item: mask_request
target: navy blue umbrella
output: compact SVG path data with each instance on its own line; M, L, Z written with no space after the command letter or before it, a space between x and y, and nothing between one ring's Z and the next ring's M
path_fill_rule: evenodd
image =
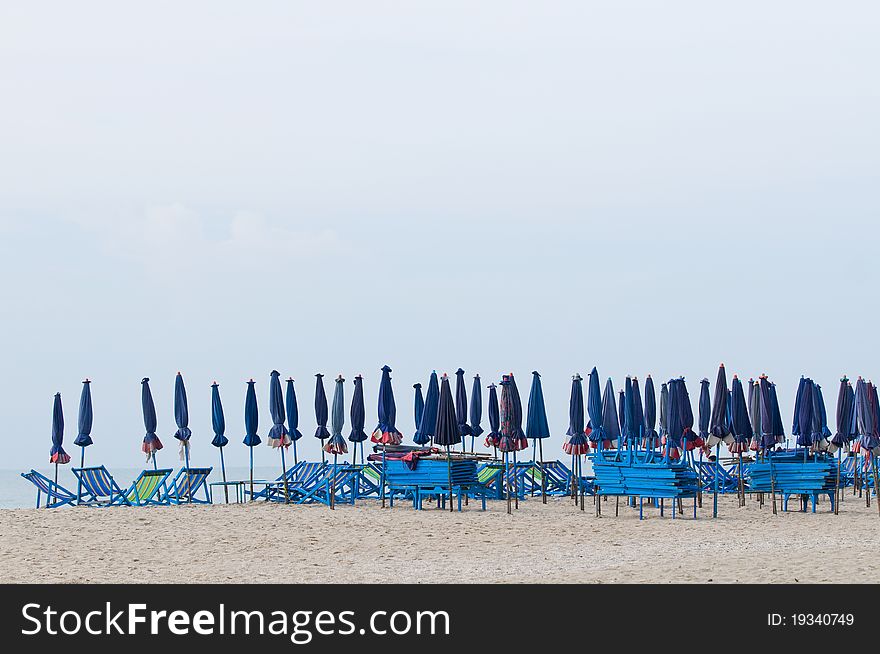
M246 433L243 442L249 449L250 487L250 496L253 501L253 448L261 443L261 439L257 433L259 422L259 416L257 400L255 389L255 381L252 379L247 382L247 387L244 412L245 429Z
M214 437L211 444L219 449L220 454L222 478L224 483L224 493L227 504L228 502L228 492L223 449L228 443L228 439L225 435L226 425L224 412L220 395L218 382L214 381L212 385L212 425L214 433Z
M192 433L188 426L189 422L187 394L182 376L178 371L175 381L174 400L174 409L175 421L178 428L174 436L179 441L180 445L179 452L181 460L185 461L186 473L188 477L190 466L189 460L190 440ZM189 483L187 483L188 495L188 501L191 502L191 491Z
M799 447L810 448L814 445L814 430L813 425L814 403L813 398L814 386L812 380L808 379L804 379L800 386L797 401L797 424L799 432L796 443Z
M514 374L510 372L509 376L511 399L512 412L511 417L512 422L517 444L517 451L526 449L529 444L522 426L524 414L521 398L519 393ZM514 452L514 463L516 460L516 455Z
M801 376L796 394L792 426L792 435L796 437L800 440L801 432L801 428L799 422L799 418L800 408L804 391L806 380L804 376Z
M361 375L357 375L354 380L354 390L350 412L350 418L352 427L348 440L354 443L352 464L356 463L356 457L358 448L358 444L360 444L362 459L363 457L363 448L362 444L368 437L364 430L366 417L363 384L363 379Z
M144 423L146 434L143 440L142 450L146 455L148 462L152 459L155 470L156 466L155 453L159 450L161 450L163 446L156 433L157 427L157 419L155 407L149 385L149 378L142 378L142 407Z
M871 453L880 454L874 451L880 444L877 435L876 413L873 404L873 385L859 378L856 385L854 398L855 402L855 419L858 435L857 452L863 452L867 455Z
M648 374L645 384L644 413L645 445L646 449L651 453L655 448L659 438L656 428L657 411L656 410L656 396L655 389L652 377Z
M777 443L784 443L786 438L784 426L779 405L775 383L770 383L770 390L771 414L772 433Z
M734 441L730 448L731 453L738 454L739 460L738 464L739 470L738 476L739 482L739 503L741 507L745 504L745 494L742 467L742 453L748 450L750 441L754 435L749 416L748 406L746 401L742 384L739 378L735 375L733 376L730 400L731 404L731 430Z
M635 441L636 446L640 445L644 438L645 431L643 411L643 405L639 383L637 378L633 376L631 388L632 394L631 406L628 407L628 419L631 425L630 430L632 437Z
M713 517L717 517L717 508L720 459L720 445L722 441L729 445L733 443L733 438L730 433L729 412L729 405L730 393L727 388L726 371L723 363L719 366L709 422L709 434L707 442L709 447L715 447L714 476L713 509ZM703 401L701 396L700 415L702 424L703 408Z
M323 380L323 374L317 372L316 377L316 384L315 399L314 403L317 427L314 436L321 441L322 462L326 462L324 450L324 440L330 437L330 433L327 428L328 418L329 418L327 397L324 389Z
M538 448L538 455L537 462L543 467L543 439L550 437L550 432L540 375L537 371L533 371L533 376L529 399L525 433L527 438L533 441L533 466L536 462L536 444ZM541 478L542 500L546 504L546 492L545 477L542 470Z
M515 453L519 447L518 440L518 432L516 428L516 419L511 390L512 384L510 375L503 375L501 383L501 395L499 404L500 422L500 436L498 448L503 453L503 467L506 477L507 512L511 514L511 506L512 494L515 494L518 508L518 490L512 491L511 475L515 473L516 465L514 460L513 471L509 461L509 453Z
M418 430L424 410L424 406L425 404L422 392L422 386L419 382L413 385L414 389L414 417L415 429Z
M820 384L816 384L816 395L819 406L822 442L821 440L822 449L827 449L832 435L827 423L827 412ZM775 394L775 387L771 385L771 395Z
M424 409L417 429L413 438L414 442L419 445L426 445L431 442L435 432L439 405L440 390L437 373L433 371L430 377L426 396Z
M610 447L617 448L619 444L620 434L619 417L618 410L615 404L615 394L612 379L609 377L606 382L605 388L602 397L602 425L604 428L607 442Z
M51 439L52 445L50 452L50 462L56 464L56 485L57 483L57 465L69 463L70 458L63 448L64 422L61 395L59 392L54 396Z
M270 372L269 393L269 407L270 415L273 425L266 440L270 447L280 450L285 494L285 502L289 501L288 473L286 468L285 451L292 442L287 428L284 423L286 418L286 411L283 392L280 380L280 374L276 369Z
M298 466L297 442L303 436L298 427L299 422L298 403L293 379L289 377L286 381L285 398L285 404L288 426L288 434L292 442L294 459L294 465Z
M370 439L375 443L398 445L402 442L403 436L396 428L396 408L390 374L392 370L388 365L382 367L382 374L379 391L378 408L378 424Z
M334 465L336 462L336 457L340 454L347 454L348 450L346 441L342 433L344 426L344 379L340 373L335 382L334 396L333 398L331 416L331 434L330 439L325 447L325 451L334 455Z
M847 377L845 375L840 381L837 403L836 420L836 431L830 442L829 449L830 452L847 449L848 450L851 439L851 428L853 405L853 401L852 388Z
M470 409L471 441L471 451L474 452L474 442L476 438L483 434L484 431L480 424L482 419L482 393L481 380L479 375L475 375L472 387Z
M618 400L617 404L618 412L618 423L620 427L622 442L619 446L624 447L626 439L626 421L625 398L625 390L622 389L618 391Z
M622 431L627 446L631 447L637 443L641 433L642 416L640 414L636 420L635 411L635 403L632 377L626 376L623 395L623 416Z
M85 448L93 444L91 433L93 425L93 414L92 401L90 387L90 380L86 379L83 383L79 407L78 418L78 434L73 444L81 448L81 467L84 467L84 460Z
M587 407L589 418L589 425L587 429L587 433L594 449L599 449L603 447L609 447L610 443L603 422L603 403L600 388L598 374L596 367L593 368L589 376L588 388Z
M472 431L468 422L468 404L466 388L464 377L465 371L460 367L456 372L456 382L455 403L456 415L462 439L462 445L464 450L465 437L472 435Z
M488 403L488 417L490 426L490 430L486 437L486 447L492 446L495 450L495 455L497 458L497 448L500 443L501 438L500 423L500 411L496 385L491 383L488 387L489 392Z
M709 387L710 381L704 377L701 381L700 395L698 405L698 435L704 442L708 442L710 437L711 403Z
M758 450L758 442L762 433L762 423L760 393L759 384L754 381L754 379L750 379L748 383L748 391L747 402L749 417L753 435L750 447L754 450Z
M441 380L436 429L434 436L434 444L446 447L448 470L449 498L450 511L453 510L453 497L451 455L451 446L462 442L462 435L448 377L445 373Z
M187 396L183 378L180 372L178 372L175 380L174 401L174 409L175 421L178 428L174 435L180 444L179 452L181 460L185 461L185 465L188 471L190 466L189 461L190 440L192 433L188 426L189 421Z
M682 447L685 429L682 417L684 413L682 409L683 397L681 390L681 379L670 379L667 383L668 394L666 416L667 416L665 449L664 456L673 459L679 458L679 452Z
M668 411L669 391L667 383L661 383L659 410L659 437L661 445L665 443L665 438L668 431Z
M577 496L581 494L581 509L584 510L583 497L580 492L581 487L578 481L582 476L582 455L589 453L589 441L585 432L585 411L582 378L578 372L572 378L569 408L569 424L566 434L567 438L563 446L563 450L572 457L571 495L577 504Z

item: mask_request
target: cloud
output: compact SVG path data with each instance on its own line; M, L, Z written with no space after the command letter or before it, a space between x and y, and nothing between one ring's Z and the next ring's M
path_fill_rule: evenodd
M107 254L125 261L176 274L222 263L223 270L233 271L263 266L275 259L289 265L336 254L346 249L333 229L308 229L277 221L271 222L261 215L250 211L238 211L230 217L208 217L180 203L149 207L139 215L77 218L75 222L84 230L95 236Z

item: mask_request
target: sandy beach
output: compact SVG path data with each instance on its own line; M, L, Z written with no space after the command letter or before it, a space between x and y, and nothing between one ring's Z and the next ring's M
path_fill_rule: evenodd
M491 502L485 514L472 505L460 514L429 509L419 512L404 504L383 510L376 501L361 501L356 507L290 506L267 504L59 510L7 509L0 511L0 582L139 583L205 582L209 583L420 582L565 582L588 583L651 582L731 583L756 579L780 583L880 581L880 563L871 557L860 557L857 570L846 562L876 542L880 532L877 508L849 496L838 517L829 513L827 502L819 507L820 513L771 513L769 505L760 509L755 501L739 509L733 496L722 497L719 520L712 520L709 497L697 520L652 516L640 523L637 511L622 508L619 518L613 515L614 500L607 501L604 517L594 517L590 502L583 514L567 500L550 499L545 507L538 497L521 503L519 511L509 517L503 502ZM408 569L399 567L404 560L416 564Z

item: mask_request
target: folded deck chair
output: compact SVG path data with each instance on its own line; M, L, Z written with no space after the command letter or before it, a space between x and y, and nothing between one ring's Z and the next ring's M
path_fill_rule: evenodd
M170 503L167 497L167 480L173 471L169 469L160 469L156 470L143 470L122 497L112 502L113 505L128 504L137 506L154 505L166 505ZM160 497L159 492L164 488L164 497Z
M329 505L331 493L335 503L346 502L353 504L355 499L360 477L360 469L345 465L324 465L319 474L312 478L307 484L288 489L292 500L299 504L314 502L319 502Z
M317 475L326 464L322 462L311 462L301 461L287 471L287 483L288 489L306 484ZM280 475L271 483L265 484L262 489L253 493L252 500L260 499L284 502L285 498L284 490L285 486L285 475ZM250 490L245 488L244 493L251 496Z
M29 473L21 473L21 476L29 481L37 487L37 493L36 508L40 508L41 498L42 494L46 496L45 508L54 508L60 506L71 504L77 499L76 495L47 477L32 469Z
M181 469L166 488L159 493L163 503L180 504L186 503L203 504L211 504L212 502L207 480L213 469L212 467L204 468L190 468ZM202 497L197 496L201 490Z
M108 506L118 499L124 503L125 494L104 466L83 468L73 468L73 472L76 476L79 482L77 505L89 506Z

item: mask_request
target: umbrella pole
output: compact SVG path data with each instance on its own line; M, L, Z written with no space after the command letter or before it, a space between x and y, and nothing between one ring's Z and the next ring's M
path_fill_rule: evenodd
M585 509L585 489L581 488L580 480L578 483L578 491L580 495L580 506L582 513ZM578 469L578 481L582 476L582 456L578 454L578 459L577 463Z
M249 447L249 464L250 496L250 501L253 501L253 488L254 484L253 479L253 447L251 444Z
M702 508L702 484L700 480L700 476L698 473L698 494L697 499L699 508ZM701 446L700 450L699 461L699 466L700 472L702 471L703 457L703 450Z
M766 456L769 462L770 470L771 491L772 501L772 509L773 515L777 515L777 509L775 489L775 477L773 467L772 457L772 453Z
M184 444L184 448L186 471L187 489L187 493L188 503L192 503L192 491L190 481L190 474L189 451L189 442L185 440Z
M714 467L714 480L713 503L713 518L717 518L718 512L718 467L720 464L720 443L716 445L716 457Z
M385 499L386 470L386 445L383 441L382 456L382 464L381 487L380 491L381 499L381 506L384 510L386 504Z
M226 477L225 464L223 452L223 448L222 446L219 448L220 452L221 466L222 478L224 483L223 485L224 489L225 501L228 505L229 502L228 495L228 487L226 484L227 480Z
M835 486L834 503L834 514L839 516L839 510L838 506L840 499L840 484L841 462L841 458L842 450L840 449L838 450L837 473Z
M569 488L571 498L576 506L577 504L577 498L575 490L575 480L577 472L577 466L576 455L572 453L572 459L571 468L572 472L571 477Z
M742 473L742 451L739 452L738 463L739 501L739 506L742 507L745 505L745 495L743 478Z
M329 504L331 510L335 510L335 499L336 481L337 459L338 454L334 451L333 467L331 481Z
M453 501L453 488L452 483L451 460L451 453L450 446L448 445L446 446L447 456L448 477L449 491L449 498L450 512L454 512Z
M519 478L517 466L517 450L513 450L513 464L514 476L513 480L514 490L514 508L518 511L519 489Z
M542 503L547 504L546 482L546 478L544 472L543 463L542 440L543 439L539 439L539 454L541 477L541 483Z
M503 454L503 459L506 481L507 510L509 516L512 512L511 505L512 498L511 497L511 489L510 470L508 454L506 451Z
M321 438L321 446L322 464L326 464L326 459L324 449L324 440L325 439Z
M77 504L79 504L81 495L82 485L81 480L78 475L77 500ZM81 469L84 468L84 461L85 449L84 445L81 449Z
M535 490L534 488L535 470L537 458L536 456L537 450L537 445L538 439L533 439L533 455L531 472L532 480L531 486L530 493L533 498Z
M298 458L297 453L296 440L292 439L294 462L295 468L298 464Z
M878 484L878 469L876 459L876 457L872 457L872 468L874 483L874 487L875 493L878 493L877 501L876 503L878 507L878 516L880 516L880 484Z
M280 449L281 449L281 458L283 474L284 485L285 499L285 503L289 505L289 490L287 474L286 466L284 448L285 450L283 443Z

